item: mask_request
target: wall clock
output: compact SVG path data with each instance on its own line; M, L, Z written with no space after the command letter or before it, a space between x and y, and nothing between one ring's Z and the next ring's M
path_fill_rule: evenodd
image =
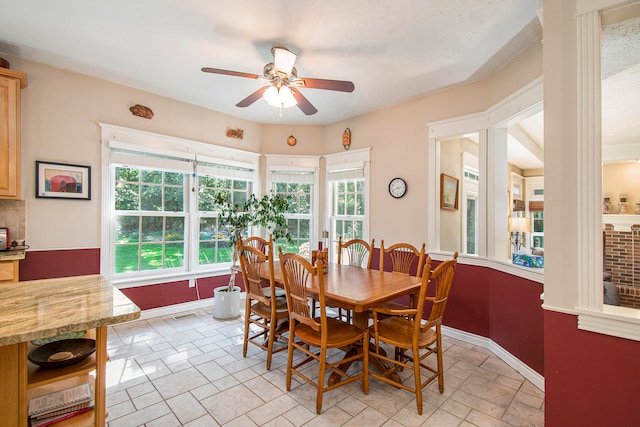
M407 190L407 185L404 179L397 177L392 179L389 183L388 191L392 197L397 198L401 198L406 194Z

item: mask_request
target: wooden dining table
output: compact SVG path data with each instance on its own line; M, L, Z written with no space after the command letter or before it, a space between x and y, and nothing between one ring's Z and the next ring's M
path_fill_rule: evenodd
M372 308L405 295L411 294L419 290L421 283L421 279L410 275L394 272L388 272L347 265L332 263L327 263L327 270L324 274L325 296L327 306L337 307L353 311L353 325L365 330L368 326L369 310ZM276 261L274 265L274 278L277 286L284 287L284 281L280 264ZM307 289L311 297L319 295L317 280L312 280ZM378 370L382 372L386 371L386 366L376 358L372 359ZM340 375L332 375L329 380L329 385L340 381ZM358 348L349 349L345 358L349 357L354 352L363 350ZM264 278L268 280L269 273L265 268ZM348 365L340 367L344 370L348 369Z

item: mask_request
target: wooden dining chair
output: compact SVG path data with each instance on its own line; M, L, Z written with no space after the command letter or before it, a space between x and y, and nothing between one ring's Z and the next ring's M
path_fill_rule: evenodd
M416 266L416 277L421 277L424 264L426 243L423 243L420 250L408 243L397 243L386 248L382 239L380 249L380 259L379 270L384 272L385 266L385 258L387 254L391 262L391 271L404 274L411 274L413 266ZM384 308L400 309L405 307L402 304L392 301L384 304ZM415 307L415 294L411 294L409 300L409 306Z
M271 233L268 240L265 239L259 236L251 236L245 239L246 240L239 239L239 246L245 245L252 246L261 251L267 256L270 252L275 254L274 245L273 239ZM279 298L285 299L284 289L276 287L275 292L276 297ZM270 291L264 294L268 297L270 297Z
M268 255L253 246L245 244L240 247L240 260L242 275L246 290L243 356L246 357L249 342L267 351L266 368L270 370L273 353L288 348L284 345L274 350L274 342L278 339L286 339L281 335L287 331L285 322L289 317L285 298L277 298L275 294L276 289L275 284L274 271L273 248L268 246ZM264 287L260 272L268 268L269 276L269 284ZM252 325L257 326L258 330L254 332L250 330Z
M370 269L372 261L375 239L372 239L370 244L361 239L352 239L345 242L342 241L342 236L339 236L338 240L337 259L337 263L360 267ZM341 318L345 317L347 322L351 322L352 315L351 310L349 310L338 308L338 317Z
M380 249L380 271L384 271L385 259L387 256L391 262L391 271L407 274L411 274L412 268L416 265L416 276L421 278L425 257L425 243L423 243L420 250L408 243L397 243L385 248L384 241L382 239Z
M259 236L251 236L245 239L241 244L252 246L266 254L268 254L269 248L273 248L273 239L271 234L267 240Z
M428 256L424 270L416 308L397 310L385 308L376 308L372 309L373 325L369 328L374 340L374 346L369 355L391 367L381 373L370 371L372 377L402 389L415 393L418 415L423 413L422 389L437 378L440 393L444 393L444 384L442 352L441 326L457 263L457 251L452 259L442 262L431 272L431 258ZM405 368L413 369L414 379L413 386L394 381L389 375ZM392 359L381 352L381 342L396 347L396 358ZM437 355L437 368L432 368L423 361L432 354ZM427 303L432 304L430 312L426 321L422 318ZM430 373L424 382L421 378L421 367ZM435 287L434 296L427 296L428 287Z
M344 264L362 267L370 269L373 255L375 239L372 239L371 244L361 239L352 239L345 242L342 241L342 236L339 236L338 240L337 261L338 264Z
M319 259L315 266L299 255L291 253L283 254L280 250L280 263L283 275L289 312L289 329L288 356L286 378L286 390L290 392L293 373L317 388L316 411L319 415L322 407L323 393L340 386L346 385L358 380L362 380L363 393L368 394L368 352L359 351L348 357L329 363L327 349L343 348L353 345L368 347L368 332L336 318L328 317L326 313L324 274L322 273L323 261ZM312 318L309 302L311 295L307 292L313 281L317 289L317 296L320 314L319 318ZM341 369L340 364L353 362L357 360L362 360L362 371L350 374ZM318 362L318 375L316 383L303 368L311 361ZM341 380L330 385L325 385L326 371L338 374ZM294 350L302 352L306 358L293 365Z

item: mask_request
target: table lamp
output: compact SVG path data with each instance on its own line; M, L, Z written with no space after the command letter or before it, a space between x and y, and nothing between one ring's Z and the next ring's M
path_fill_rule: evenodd
M521 248L523 244L523 240L520 239L520 233L531 232L530 222L529 218L521 217L510 217L508 223L508 230L512 233L516 233L515 238L512 242L514 249L514 253L519 253Z

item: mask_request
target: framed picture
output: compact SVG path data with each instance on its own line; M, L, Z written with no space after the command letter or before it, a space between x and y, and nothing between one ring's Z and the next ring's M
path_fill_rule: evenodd
M440 192L440 205L441 209L454 210L458 210L458 179L442 173L441 175Z
M56 163L40 161L36 161L36 198L57 198L87 200L91 200L91 170L90 166Z

